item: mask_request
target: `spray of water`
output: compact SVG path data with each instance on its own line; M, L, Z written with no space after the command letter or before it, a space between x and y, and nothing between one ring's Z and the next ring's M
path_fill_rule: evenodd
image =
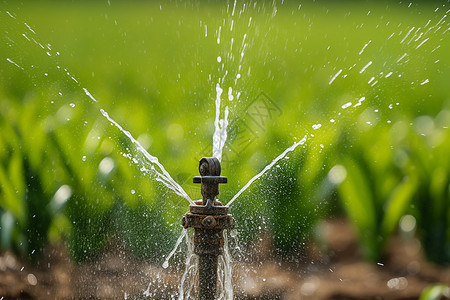
M190 202L188 203L195 204L192 200L178 183L174 181L170 174L166 171L164 167L159 161L157 157L150 155L140 143L132 136L130 132L125 130L115 121L109 116L107 112L100 108L102 115L106 118L116 127L129 138L136 147L138 151L142 153L147 160L141 160L141 164L144 165L140 170L149 173L155 172L156 176L156 180L160 182L170 189L174 191L178 195L184 198ZM150 166L150 170L145 167L146 166ZM158 168L157 170L155 166Z
M241 93L237 87L238 81L242 78L241 73L244 56L247 48L248 48L247 33L244 32L240 46L236 47L234 42L237 35L233 32L236 22L241 18L241 14L245 12L248 6L244 3L241 7L237 7L237 0L231 4L227 3L227 14L229 14L229 18L223 20L223 25L219 26L216 32L217 36L217 44L227 47L225 57L218 55L217 60L219 64L219 70L223 75L218 79L216 84L215 113L215 119L214 123L215 131L213 137L213 157L217 158L221 161L224 147L227 140L227 133L229 109L229 105L224 105L224 109L222 113L222 95L224 89L228 91L225 101L231 102L235 100L239 100ZM251 26L252 17L249 17L248 22L245 22L247 31ZM225 41L222 35L226 33L233 35L229 40ZM237 70L233 70L233 66L235 66L237 61L234 56L239 57ZM227 77L231 77L228 83L227 82ZM224 42L230 42L226 46ZM226 84L230 84L227 88Z
M199 278L198 261L198 257L194 252L194 243L192 235L185 230L186 243L187 247L185 266L185 270L180 282L178 300L198 299L198 282ZM232 269L232 260L229 247L229 232L224 230L224 245L223 254L218 256L217 285L217 290L216 299L221 300L233 300ZM181 241L181 236L178 241Z
M213 137L213 157L216 157L220 162L222 159L222 153L227 137L228 115L229 113L228 106L225 107L224 118L220 119L221 97L223 90L217 82L216 89L216 101L215 99L216 110L215 123L214 121L215 131Z
M229 246L229 231L224 231L224 245L223 254L219 256L218 265L218 288L217 292L218 296L218 299L229 300L233 300L234 296L233 295L232 267L232 260L230 251Z
M278 161L282 159L290 152L294 151L299 145L303 145L306 141L307 140L307 136L305 135L300 141L296 142L291 146L289 147L278 156L259 173L249 180L246 185L243 186L239 192L225 205L228 207L248 188L251 184L262 176L275 165Z
M164 267L162 268L168 268L169 264L169 261L172 257L175 254L184 238L187 234L187 229L183 229L182 233L177 240L177 241L173 249L166 258L162 266Z
M153 172L157 175L156 180L162 183L167 187L172 190L178 195L188 200L190 204L194 205L194 203L181 186L176 182L173 179L170 175L165 169L163 165L159 162L158 158L149 154L141 144L132 136L130 132L125 130L115 121L109 116L107 112L100 108L102 115L106 118L116 127L129 138L136 147L138 151L142 153L147 160L141 160L141 164L144 165L140 170L149 173ZM150 166L150 170L145 167L146 166ZM156 170L155 166L158 168Z
M194 252L194 246L193 237L188 233L186 236L187 251L186 254L185 269L179 287L179 295L178 300L185 300L194 299L198 298L198 293L197 284L199 279L198 268L198 256Z

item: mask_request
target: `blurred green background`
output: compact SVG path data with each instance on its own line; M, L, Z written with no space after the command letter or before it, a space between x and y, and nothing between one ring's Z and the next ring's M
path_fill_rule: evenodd
M66 241L73 258L82 261L96 258L111 241L123 243L133 255L158 262L169 252L181 230L180 218L188 209L188 202L157 182L152 174L142 171L145 159L128 138L101 115L102 108L161 162L172 176L194 200L201 197L199 187L192 184L201 156L211 156L217 83L222 89L222 114L226 105L230 109L228 135L222 163L222 175L227 176L229 184L221 186L220 198L225 204L255 175L288 147L307 136L306 143L289 154L241 195L232 206L241 244L251 243L262 230L270 230L280 255L303 246L306 240L313 238L315 226L324 218L346 215L357 229L361 249L366 259L375 261L380 258L390 237L397 232L419 236L430 260L443 264L450 263L450 135L448 128L450 121L450 31L447 16L449 7L446 1L412 3L307 1L303 3L194 1L151 2L94 1L0 2L0 246L35 260L48 242ZM93 102L84 90L90 92L98 102Z

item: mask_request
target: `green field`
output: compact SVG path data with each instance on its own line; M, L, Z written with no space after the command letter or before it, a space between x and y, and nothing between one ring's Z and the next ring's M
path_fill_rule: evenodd
M226 203L254 176L288 147L306 137L306 141L251 186L232 206L242 244L251 241L262 227L271 231L281 252L300 247L305 239L312 238L315 224L325 217L346 214L360 233L361 246L367 259L375 260L382 255L384 245L397 230L399 220L406 214L417 219L417 234L425 244L430 259L442 263L450 262L450 135L448 128L450 121L450 33L447 15L449 6L443 2L401 3L309 1L301 4L263 2L237 3L233 14L234 2L149 2L101 1L19 3L3 1L0 8L0 244L3 249L11 248L33 260L47 241L67 240L74 258L81 261L95 257L111 239L123 239L133 253L142 258L160 260L170 250L181 229L180 218L188 209L188 202L157 182L151 172L142 172L144 158L127 137L102 116L100 108L142 143L149 153L157 157L171 175L194 200L201 197L199 187L192 184L201 156L211 156L217 83L222 89L222 111L229 106L229 130L222 163L222 175L228 176L228 184L221 186L221 201ZM92 102L85 89L98 101Z

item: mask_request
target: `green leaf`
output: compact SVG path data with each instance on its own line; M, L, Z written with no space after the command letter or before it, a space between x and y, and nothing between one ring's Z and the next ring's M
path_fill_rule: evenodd
M434 284L436 285L432 285L425 288L420 297L419 300L437 300L446 298L450 298L450 288L447 286L443 284Z
M408 206L412 202L413 195L417 188L417 180L414 176L414 178L407 178L396 187L392 192L389 198L385 207L385 212L384 217L382 223L382 235L385 237L389 236L394 230L397 225L399 220L404 213Z
M25 188L24 175L23 158L24 159L22 155L19 151L15 151L9 162L9 170L8 168L9 177L12 187L13 187L18 198L22 198L24 195Z
M0 165L0 190L2 194L0 198L0 207L7 211L11 211L14 215L19 221L24 221L25 217L25 213L24 208L23 199L20 198L15 191L15 188L9 179L7 174L4 169Z
M374 199L370 189L369 180L358 165L350 159L346 159L344 164L347 172L347 177L341 184L338 189L339 194L343 202L346 211L350 219L356 226L359 232L359 236L363 253L366 258L370 260L376 260L380 254L380 249L379 244L377 241L377 232L378 234L376 219L377 221L376 210L374 204Z
M350 159L346 159L344 165L346 169L347 173L346 179L341 184L338 189L340 195L344 203L347 212L349 216L355 223L362 233L364 230L375 230L376 226L376 215L373 198L369 185L368 179L357 164Z

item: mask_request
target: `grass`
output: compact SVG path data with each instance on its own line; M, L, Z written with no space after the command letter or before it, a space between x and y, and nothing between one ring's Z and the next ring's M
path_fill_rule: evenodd
M230 17L232 8L220 3L125 3L63 3L6 3L1 10L1 47L0 74L1 120L0 157L2 248L13 247L26 254L41 248L47 237L67 236L74 257L79 260L95 257L111 237L124 240L136 255L147 258L158 257L167 252L181 228L177 225L188 203L140 171L141 166L128 157L142 158L127 138L100 115L100 107L135 136L166 168L194 199L200 197L199 188L191 184L200 157L210 155L215 111L216 84L220 81L223 103L230 107L230 135L222 165L223 175L229 176L229 184L221 188L221 199L229 199L250 179L282 151L307 134L307 143L259 181L232 208L244 237L254 237L261 225L274 233L278 247L284 251L300 245L305 237L310 237L315 223L322 217L343 208L361 233L361 244L368 259L375 259L382 254L384 244L395 231L400 217L406 213L416 214L424 240L442 241L436 247L442 250L437 261L448 261L447 212L449 165L439 163L448 149L448 143L431 143L408 125L420 127L420 116L430 116L441 140L448 140L448 121L438 121L440 115L448 112L450 45L447 21L426 33L425 24L430 28L440 22L446 8L427 3L412 4L376 3L344 5L328 3L305 3L299 8L289 3L277 6L276 15L270 3L258 4ZM260 103L261 92L275 105L277 113L255 120L249 114ZM336 165L343 165L347 175L340 185L330 181L329 171ZM58 191L64 185L70 186L71 193L57 209L50 209ZM429 218L439 220L440 238L430 237ZM406 126L404 139L394 139L400 123ZM428 211L416 209L420 203L432 203ZM89 90L99 102L93 103L82 88ZM229 86L234 96L233 102L226 100ZM353 105L343 110L342 105L349 102ZM314 124L322 124L318 130L311 129ZM360 106L353 107L364 96Z

